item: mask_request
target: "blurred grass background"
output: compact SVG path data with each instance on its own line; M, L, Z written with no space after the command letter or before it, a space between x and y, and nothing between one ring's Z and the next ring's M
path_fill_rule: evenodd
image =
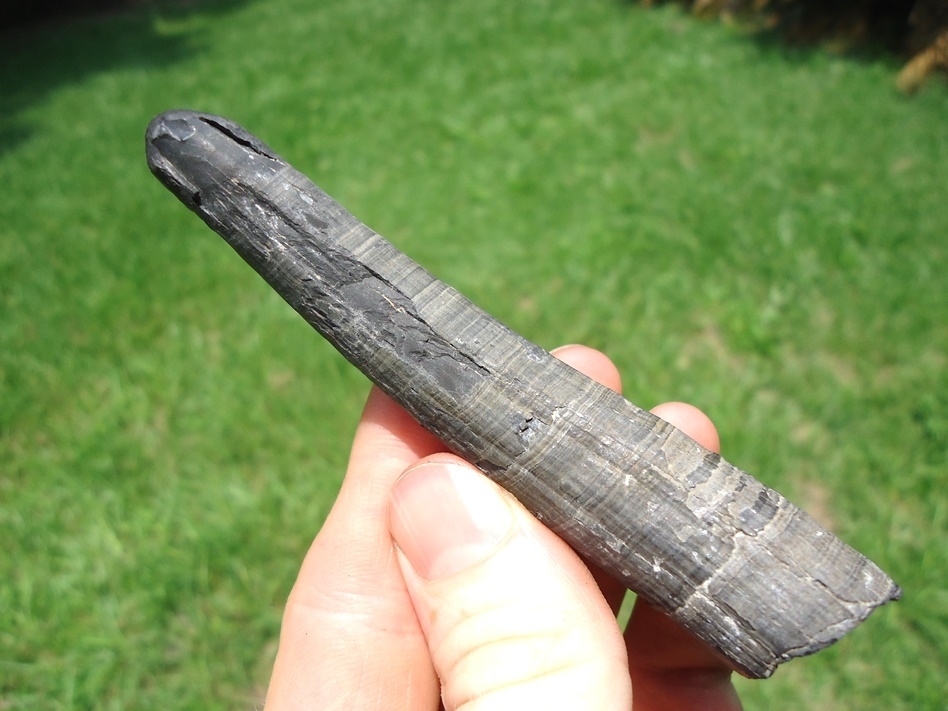
M263 699L284 601L304 553L335 496L367 383L147 173L142 132L153 114L177 106L221 113L247 126L371 226L444 280L543 347L581 341L610 353L623 372L629 397L646 408L668 399L691 400L718 422L726 456L802 505L897 578L906 595L831 649L784 666L771 681L738 683L748 708L941 709L945 704L948 648L948 476L948 254L948 89L934 82L909 101L893 91L894 59L838 56L691 19L673 6L646 9L624 2L335 0L197 1L140 4L113 14L5 33L0 72L0 703L2 709L247 708Z

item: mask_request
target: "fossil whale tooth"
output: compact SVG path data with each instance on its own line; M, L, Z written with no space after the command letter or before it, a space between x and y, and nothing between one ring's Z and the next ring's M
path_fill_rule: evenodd
M587 560L608 572L704 640L747 677L767 677L781 661L821 650L858 625L877 607L900 596L900 590L882 570L777 493L663 421L589 379L509 329L430 274L358 220L249 132L225 118L180 109L157 116L146 130L146 149L150 169L175 195L217 232L298 312L356 366L447 445L503 486Z

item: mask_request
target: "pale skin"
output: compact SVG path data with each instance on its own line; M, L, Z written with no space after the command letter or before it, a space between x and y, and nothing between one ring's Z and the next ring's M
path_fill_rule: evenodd
M620 584L588 566L563 542L473 467L451 454L389 398L373 388L356 432L347 471L338 499L305 558L285 610L279 648L266 701L267 710L304 709L362 711L501 711L531 709L610 711L691 709L734 711L741 708L727 665L700 640L639 600L624 631L614 618L625 592ZM652 410L710 449L719 451L718 434L708 417L690 405L669 402ZM605 355L583 346L566 346L553 354L608 387L621 392L619 372Z

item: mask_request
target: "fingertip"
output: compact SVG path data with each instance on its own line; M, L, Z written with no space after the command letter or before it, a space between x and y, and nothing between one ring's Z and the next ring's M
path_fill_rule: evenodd
M489 555L509 533L514 525L514 518L505 495L482 474L466 463L454 457L432 457L418 463L406 471L393 485L389 508L389 525L394 540L416 573L428 581L449 577L472 566Z
M715 452L720 452L720 439L716 428L710 419L704 412L690 404L679 402L670 402L659 405L652 409L652 413L675 426L703 446Z
M568 365L610 389L621 393L622 385L620 373L612 361L603 353L595 349L579 344L571 344L554 349L551 354Z

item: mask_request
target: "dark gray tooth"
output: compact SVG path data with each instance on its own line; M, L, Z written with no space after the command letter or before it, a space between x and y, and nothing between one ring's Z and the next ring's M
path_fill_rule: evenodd
M900 590L882 570L778 494L666 423L572 369L506 327L435 278L362 223L250 133L227 119L189 111L170 111L152 120L146 135L148 163L157 177L239 253L273 288L350 361L450 447L504 487L587 560L608 572L704 640L747 677L767 677L781 661L821 650L861 623L875 608L900 596Z

